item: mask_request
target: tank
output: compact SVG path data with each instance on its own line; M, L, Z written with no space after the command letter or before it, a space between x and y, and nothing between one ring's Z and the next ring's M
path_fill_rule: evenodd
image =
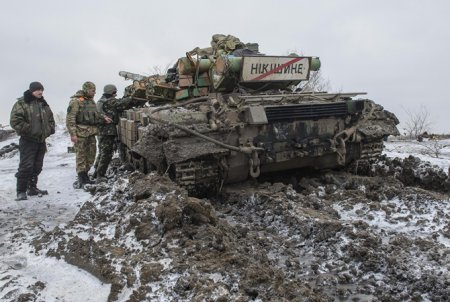
M118 124L120 139L120 158L144 173L152 171L167 175L193 195L200 196L218 191L226 184L239 182L277 172L303 168L324 169L341 168L375 159L381 155L383 148L383 141L387 136L399 134L396 126L399 122L394 114L384 110L382 106L364 97L365 93L333 93L300 91L301 84L309 80L311 73L319 70L321 63L318 57L297 55L279 56L261 54L257 43L244 43L234 36L213 35L210 48L196 48L177 60L176 64L163 75L147 76L121 71L119 75L134 82L125 89L125 97L148 100L146 107L126 111Z

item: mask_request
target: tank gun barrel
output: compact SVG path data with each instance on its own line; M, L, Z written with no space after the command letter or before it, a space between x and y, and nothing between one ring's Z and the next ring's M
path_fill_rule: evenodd
M118 75L125 78L125 80L131 79L133 80L140 81L144 80L149 77L142 75L125 71L120 71Z

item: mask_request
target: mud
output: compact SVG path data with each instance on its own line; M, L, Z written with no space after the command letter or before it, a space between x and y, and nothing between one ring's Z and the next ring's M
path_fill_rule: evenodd
M115 178L97 186L93 198L84 204L75 219L62 228L58 227L33 243L37 251L44 250L50 256L64 259L112 285L109 301L446 301L450 295L450 238L449 189L446 173L411 156L404 160L384 159L376 164L359 170L360 176L344 171L323 172L310 177L289 175L290 182L249 182L224 188L217 198L201 199L191 197L168 178L152 174L144 175L138 172L128 173L119 169Z

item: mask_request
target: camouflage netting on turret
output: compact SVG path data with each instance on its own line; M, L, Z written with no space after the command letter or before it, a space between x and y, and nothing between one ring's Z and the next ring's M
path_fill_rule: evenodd
M240 49L245 48L245 44L241 42L239 38L236 37L231 35L216 34L212 36L212 38L211 45L214 51L214 55L228 54L238 49Z
M238 38L232 35L214 34L212 38L210 43L212 47L202 48L197 47L188 53L192 55L197 54L203 57L213 56L216 57L222 55L231 54L239 50L247 49L253 52L258 53L258 43L244 43Z

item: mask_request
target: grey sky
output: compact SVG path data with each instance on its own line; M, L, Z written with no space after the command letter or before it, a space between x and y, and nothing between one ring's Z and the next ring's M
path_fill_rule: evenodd
M450 65L450 1L383 0L373 1L307 1L301 0L213 1L151 1L147 0L109 1L49 1L3 0L0 15L0 67L0 91L3 103L0 118L0 123L8 125L10 110L17 97L21 96L31 81L41 81L45 87L44 95L55 113L65 111L70 97L87 79L97 84L97 100L101 95L103 86L110 83L116 84L121 92L129 83L117 75L120 69L150 75L156 66L164 68L196 46L207 47L214 33L237 35L243 42L257 42L264 54L283 55L293 51L321 58L323 76L330 81L333 91L352 92L368 91L368 97L395 113L403 123L406 119L405 109L416 113L422 104L429 111L433 124L432 131L439 133L450 133L450 101L447 93Z

